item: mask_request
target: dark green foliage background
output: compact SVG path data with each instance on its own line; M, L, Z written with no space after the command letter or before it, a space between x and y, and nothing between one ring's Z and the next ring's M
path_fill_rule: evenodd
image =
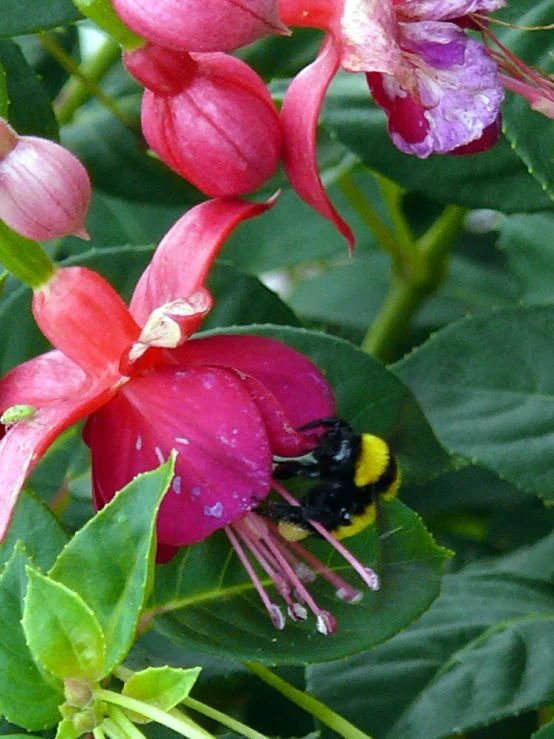
M113 638L106 667L111 668L130 648L137 611L143 601L154 626L133 645L126 663L135 669L162 664L204 668L192 694L274 736L299 737L317 729L327 738L333 733L265 686L243 666L242 659L268 663L295 686L306 689L376 739L444 739L461 733L469 739L552 739L554 611L554 371L554 128L551 120L530 111L525 101L508 94L503 109L504 137L490 152L471 157L432 157L424 162L397 152L387 135L384 114L372 104L363 75L338 74L329 91L320 123L318 159L332 201L355 230L358 245L351 259L335 229L299 200L280 171L256 198L283 189L279 203L262 217L245 223L226 243L208 281L216 306L201 329L260 333L278 338L310 356L324 371L336 392L340 413L357 428L384 435L401 462L405 479L400 499L385 508L386 538L379 542L374 527L348 542L354 552L383 575L383 589L356 606L340 604L326 585L316 586L317 598L340 619L337 636L325 638L315 633L313 620L275 633L222 534L181 553L150 582L148 518L145 513L126 550L113 528L101 545L85 544L100 582L134 583L128 618L112 618L110 595L79 582L77 565L59 552L92 515L88 457L76 427L60 438L33 474L0 553L0 712L0 734L51 737L61 693L58 679L45 679L30 655L21 626L28 565L75 589ZM128 299L157 242L181 214L204 197L146 152L139 128L140 90L117 61L101 83L133 123L127 129L95 100L87 101L69 123L58 127L51 103L67 79L30 34L54 28L68 52L80 58L74 23L81 17L68 0L2 0L0 10L0 62L7 76L10 120L20 133L60 138L88 167L95 191L87 222L91 244L71 238L47 245L52 256L62 264L83 264L97 270ZM340 188L339 173L351 164L354 181L383 221L393 227L375 172L403 187L402 209L414 234L421 235L450 203L468 208L469 215L453 249L445 279L407 326L393 364L386 368L356 348L381 307L392 277L389 262ZM8 277L0 301L0 366L2 373L48 348L30 314L30 292ZM281 99L289 80L315 57L322 35L296 29L291 39L270 37L241 51ZM552 71L552 33L490 27L526 61ZM552 23L554 0L515 0L498 16L523 26ZM309 544L350 582L355 577L327 547L316 541ZM47 507L63 485L70 491L70 504L57 518ZM286 272L284 297L277 296L259 278ZM145 726L147 737L166 739L170 732ZM455 552L448 563L444 546Z

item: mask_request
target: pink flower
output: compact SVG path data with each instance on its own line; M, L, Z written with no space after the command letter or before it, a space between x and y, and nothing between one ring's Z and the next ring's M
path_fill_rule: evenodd
M166 164L210 197L226 197L242 195L257 189L275 173L281 154L281 128L278 114L265 84L249 66L240 60L222 53L190 54L150 44L145 47L125 53L125 64L130 73L146 87L142 105L142 130L149 145Z
M84 226L84 220L91 197L91 185L86 170L76 157L63 147L47 139L30 136L18 136L5 120L0 118L0 218L12 229L23 236L38 241L53 239L72 234L85 239L89 238Z
M306 450L307 436L294 430L308 420L334 412L333 396L320 372L308 359L279 342L261 337L224 335L188 340L210 308L212 299L203 285L210 265L227 235L237 224L266 210L270 205L223 199L201 204L182 217L168 233L136 286L129 309L102 276L82 267L62 268L33 294L33 311L39 327L56 348L15 368L0 381L0 413L20 403L35 410L11 426L0 443L0 539L5 533L17 496L29 472L60 433L81 418L88 417L84 436L91 449L94 502L99 509L138 473L158 466L174 448L178 451L175 475L156 522L160 544L175 547L197 542L243 515L267 495L270 487L273 455L293 456Z
M234 50L271 34L287 34L288 30L280 21L277 13L276 0L210 0L206 3L195 0L158 0L154 3L149 0L114 0L113 5L120 18L136 33L149 41L163 46L180 50L203 52Z
M324 29L327 33L323 46L316 60L293 80L285 97L281 113L284 131L284 164L291 182L301 197L336 226L353 246L352 232L338 214L328 199L318 174L316 159L316 126L324 96L332 79L340 67L349 72L365 72L374 100L387 112L389 131L394 143L403 151L423 158L435 153L455 153L457 149L473 144L475 149L483 150L493 144L499 132L499 108L503 98L497 67L482 43L468 38L460 26L469 13L493 11L505 4L503 0L325 0L279 0L281 20L290 25L309 26Z

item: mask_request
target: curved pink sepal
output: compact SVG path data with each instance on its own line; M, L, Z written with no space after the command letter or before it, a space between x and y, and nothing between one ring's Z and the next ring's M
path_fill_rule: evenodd
M95 410L101 405L106 402L112 393L101 386L93 386L81 394L78 399L58 400L38 410L32 418L20 421L11 428L0 442L0 468L3 472L0 476L0 542L4 536L12 516L19 493L28 475L48 448L63 431L71 425Z
M255 403L262 418L268 435L272 454L280 456L296 456L311 451L310 439L295 430L299 427L316 419L332 416L335 412L335 401L331 390L319 369L305 356L279 341L264 337L245 335L223 335L190 340L173 354L186 366L206 365L229 368L237 372Z
M158 542L180 547L200 541L253 507L269 493L272 462L266 431L257 408L235 373L220 368L173 366L159 369L156 373L131 379L113 399L89 418L84 437L92 452L93 489L97 507L101 507L137 474L159 466L174 448L178 452L174 478L161 506L157 522Z
M202 287L212 263L230 232L244 220L261 214L273 205L275 197L266 203L256 203L235 199L223 199L211 200L194 207L178 220L160 243L150 263L137 283L130 305L131 314L140 325L144 325L152 312L157 308L178 299L187 298Z
M119 295L100 275L86 268L74 266L59 269L50 280L34 292L32 305L34 317L43 333L53 345L78 365L90 376L103 377L107 385L119 375L119 363L122 352L140 335L140 330Z
M32 359L12 369L0 381L0 414L8 408L17 404L24 404L39 408L62 397L74 397L76 393L85 388L89 381L86 374L73 362L58 350L53 350Z
M350 251L354 248L354 234L332 205L328 197L319 175L316 156L316 145L317 123L324 96L331 81L339 68L340 54L336 43L331 35L327 36L317 59L296 76L286 93L281 110L284 139L283 162L288 176L293 187L300 197L323 216L331 221L348 242Z

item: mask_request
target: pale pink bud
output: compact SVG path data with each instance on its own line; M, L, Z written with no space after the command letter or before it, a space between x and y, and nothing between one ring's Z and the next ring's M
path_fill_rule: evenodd
M222 53L190 54L152 45L125 54L125 63L131 74L147 87L142 104L142 129L149 146L171 168L210 197L233 197L254 191L273 175L278 165L281 149L281 127L278 114L265 84L249 66L240 60Z
M171 48L189 51L230 51L251 43L265 36L275 34L289 34L288 29L280 21L277 9L277 0L193 0L113 0L113 6L120 17L128 27L147 40Z
M89 238L84 226L84 220L91 197L91 185L86 170L76 157L63 147L47 139L29 136L19 136L4 120L0 118L0 218L12 229L23 236L38 241L52 239L72 234L85 239Z

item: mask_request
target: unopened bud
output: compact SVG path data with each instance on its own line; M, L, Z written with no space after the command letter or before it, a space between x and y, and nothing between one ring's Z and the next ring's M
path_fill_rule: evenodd
M149 41L174 49L199 52L232 51L268 35L289 33L287 27L280 22L276 0L210 0L204 3L193 0L159 0L154 4L149 0L113 0L113 6L120 17L133 31Z
M254 191L267 181L275 172L281 154L281 128L278 114L265 84L251 68L239 59L220 53L190 55L151 45L125 54L125 63L131 74L148 86L142 103L142 127L145 138L152 149L167 165L210 197L235 197Z
M60 145L47 139L29 136L18 136L5 120L0 119L0 217L11 229L30 239L41 241L73 234L85 239L89 238L84 226L84 219L89 205L91 194L90 182L85 168L74 155Z

